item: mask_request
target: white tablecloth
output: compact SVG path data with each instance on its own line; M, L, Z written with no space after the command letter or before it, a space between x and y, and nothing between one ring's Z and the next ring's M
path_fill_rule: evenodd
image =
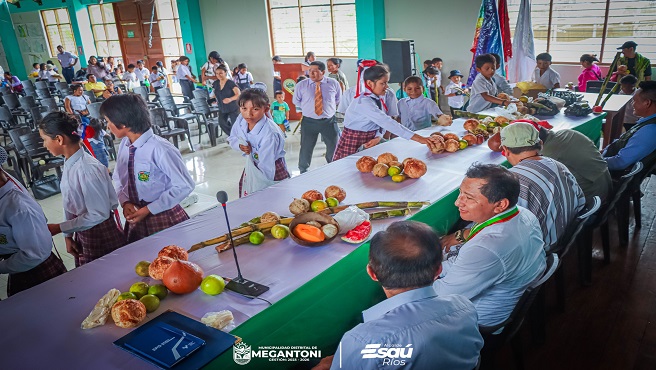
M215 208L200 214L189 221L127 246L102 258L0 302L0 326L3 330L0 342L2 367L8 369L64 368L68 369L87 368L153 368L146 363L113 346L112 342L130 331L114 326L110 318L107 325L89 330L80 330L80 325L100 297L113 287L126 292L132 283L142 280L153 284L151 279L138 277L133 270L136 263L142 260L152 261L162 247L173 244L188 248L193 244L227 232L222 208ZM370 201L437 201L458 187L471 162L501 163L505 160L500 154L490 151L485 144L454 153L432 155L424 145L400 139L389 142L280 183L244 199L234 200L227 204L232 228L269 210L289 216L288 206L294 197L299 197L307 190L316 189L322 192L330 184L342 186L347 192L346 204ZM260 246L245 245L237 248L243 274L246 278L268 285L271 289L261 297L275 303L317 275L352 251L355 247L339 240L320 248L308 248L296 245L290 238L281 241L269 238ZM208 296L199 290L181 297L170 293L156 312L148 315L149 320L169 308L199 320L207 312L229 309L233 311L237 325L267 308L268 304L260 300L250 300L228 291L217 296ZM384 152L392 152L402 160L410 156L426 161L428 172L423 178L398 183L358 172L354 164L361 155L376 156ZM227 277L236 276L233 254L229 252L218 255L212 246L190 254L190 260L200 265L206 274L216 274ZM589 120L589 118L568 119L561 115L549 120L557 129L574 127ZM434 131L453 132L462 136L464 119L459 119L449 128L434 127L422 130L421 135ZM382 229L395 219L374 221L374 231Z

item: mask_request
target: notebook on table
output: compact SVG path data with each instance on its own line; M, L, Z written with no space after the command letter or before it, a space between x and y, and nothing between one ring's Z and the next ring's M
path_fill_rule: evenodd
M162 369L196 369L202 367L227 350L238 341L237 337L216 329L209 327L202 323L173 311L167 311L123 337L115 341L114 345Z

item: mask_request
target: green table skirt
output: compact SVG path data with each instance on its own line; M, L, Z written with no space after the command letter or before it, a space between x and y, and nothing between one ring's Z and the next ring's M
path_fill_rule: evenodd
M383 292L378 283L371 280L365 269L368 262L369 243L365 243L357 248L351 253L282 299L233 330L232 334L241 337L253 350L260 346L313 346L322 351L322 357L333 355L343 334L362 321L361 312L385 299ZM454 203L458 195L458 189L455 190L414 215L410 219L428 224L441 234L445 234L458 219L459 215ZM245 366L237 365L233 359L233 351L229 350L208 365L212 369L244 368L271 369L286 369L298 366L298 362L280 362L257 358L253 359ZM599 142L603 115L599 115L574 128L595 142Z

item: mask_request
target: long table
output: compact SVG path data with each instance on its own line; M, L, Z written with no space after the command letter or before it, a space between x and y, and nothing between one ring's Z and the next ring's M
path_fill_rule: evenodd
M378 285L370 280L364 270L367 260L368 242L358 247L339 241L315 249L297 246L291 239L277 240L268 238L261 246L244 245L237 248L244 277L268 285L271 289L261 297L273 303L270 307L264 301L247 299L228 291L212 298L199 290L183 296L171 294L163 301L158 311L147 316L148 321L168 308L197 319L209 312L229 309L234 313L237 326L232 332L254 348L260 345L293 345L316 346L326 355L333 353L341 335L359 322L360 312L384 298ZM4 328L0 341L3 368L43 368L146 369L154 367L112 346L112 342L129 332L110 323L90 330L80 330L80 324L100 297L113 287L125 292L135 281L153 281L135 275L134 267L139 260L153 260L163 246L174 244L187 248L195 243L225 233L227 229L220 209L211 209L184 223L122 248L102 258L0 302L0 327ZM504 163L504 158L498 153L491 152L485 144L454 153L433 155L423 145L396 139L273 186L250 197L229 202L228 208L231 225L237 225L267 211L274 211L287 216L289 203L308 189L324 190L331 183L341 186L347 190L346 203L380 200L427 200L433 204L411 217L424 222L444 233L457 219L457 211L453 205L459 184L471 162ZM415 157L427 162L428 173L420 179L398 183L359 173L354 164L361 155L376 156L384 152L392 152L400 158ZM205 273L233 277L237 274L232 253L217 254L212 246L190 254L190 260L200 265ZM560 114L549 119L554 129L573 128L582 132L595 141L599 140L602 115L570 119ZM228 368L236 366L230 350L210 364L210 368ZM449 128L434 127L424 130L423 134L436 131L464 134L463 119L459 119ZM287 368L290 363L251 361L250 368ZM374 221L374 231L383 229L395 219Z

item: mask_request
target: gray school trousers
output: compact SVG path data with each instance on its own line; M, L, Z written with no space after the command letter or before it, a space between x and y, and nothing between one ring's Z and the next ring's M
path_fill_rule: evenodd
M301 173L306 172L310 166L314 149L317 141L318 135L321 134L326 146L326 153L325 158L328 163L331 163L338 139L338 128L335 116L324 119L314 119L303 115L301 127L301 144L299 158L299 168Z

